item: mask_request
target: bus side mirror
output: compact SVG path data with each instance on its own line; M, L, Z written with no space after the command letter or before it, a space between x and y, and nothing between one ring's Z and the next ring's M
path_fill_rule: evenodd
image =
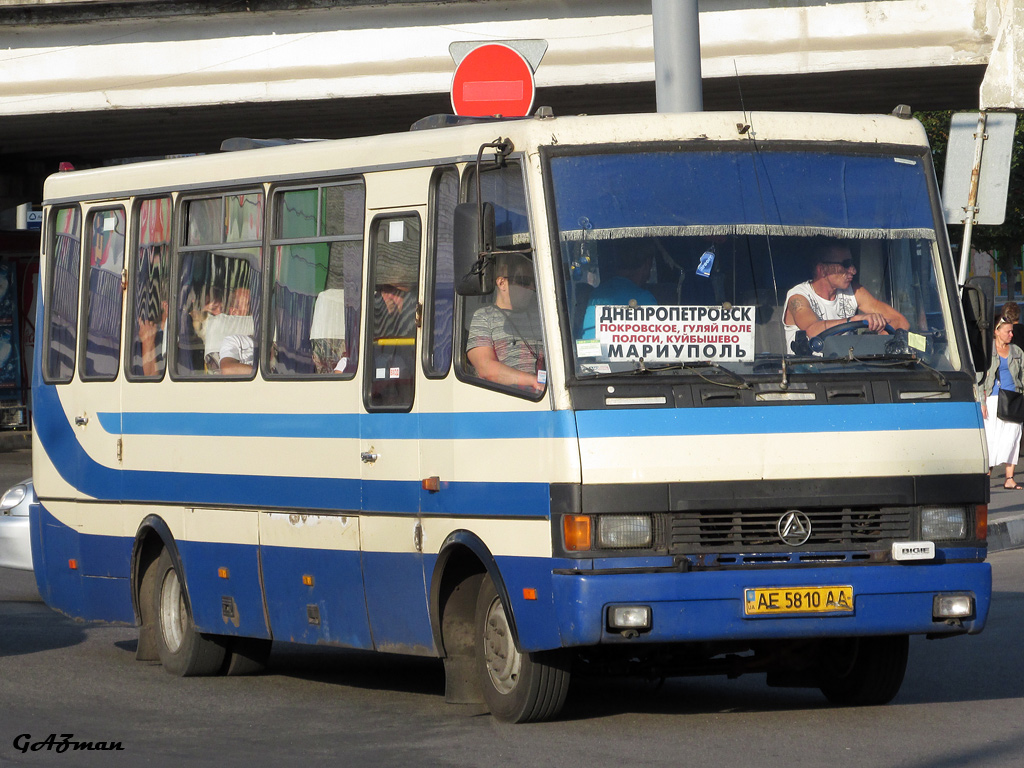
M456 288L458 294L465 296L477 296L488 295L494 291L494 242L495 214L493 205L489 203L478 204L474 202L458 204L455 208L453 227L455 273L458 280Z
M964 286L961 296L961 300L968 332L968 339L976 372L982 373L988 370L992 352L995 284L993 278L986 276L977 276L969 279Z

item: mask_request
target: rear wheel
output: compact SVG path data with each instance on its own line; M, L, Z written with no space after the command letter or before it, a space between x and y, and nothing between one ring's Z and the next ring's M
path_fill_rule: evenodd
M480 688L492 715L499 720L516 723L544 720L554 717L562 709L567 695L570 675L567 655L561 651L531 652L522 653L516 647L503 603L491 579L486 577L482 582L476 605L477 652L475 661Z
M164 548L158 560L153 592L153 607L156 624L156 641L159 658L166 671L177 676L197 676L217 674L225 661L225 649L223 645L196 631L186 603L184 587L168 551Z
M851 638L827 641L823 649L819 679L821 691L831 703L843 706L862 706L887 704L896 696L903 681L908 658L909 638L905 636L894 636Z

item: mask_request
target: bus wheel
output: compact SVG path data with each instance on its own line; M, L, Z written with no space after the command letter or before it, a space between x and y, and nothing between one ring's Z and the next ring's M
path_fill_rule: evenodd
M908 658L909 638L904 636L895 636L851 638L832 641L826 641L820 674L820 690L831 703L842 706L866 706L887 704L896 696L903 681Z
M477 652L475 661L481 691L493 717L506 722L528 722L549 719L558 714L565 702L570 676L566 654L561 651L531 652L521 653L516 647L503 604L491 579L486 577L482 582L476 605Z
M165 548L158 559L153 597L154 614L157 626L156 637L159 658L166 671L177 676L196 676L217 674L225 661L225 650L224 646L197 632L186 605L185 596L181 581L168 552Z

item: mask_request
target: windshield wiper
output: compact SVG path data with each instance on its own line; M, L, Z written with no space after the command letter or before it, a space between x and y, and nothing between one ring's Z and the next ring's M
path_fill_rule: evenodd
M742 389L750 389L751 385L740 375L717 362L709 361L701 361L689 363L664 363L652 365L648 365L641 359L633 361L634 367L628 370L591 372L585 370L578 375L589 380L613 377L651 375L669 371L691 372L708 382L720 386ZM709 378L704 374L710 371L722 371L738 383L732 384Z
M703 379L713 384L741 389L750 389L751 387L747 380L739 374L717 362L711 361L701 361L689 363L668 363L651 366L645 366L641 358L640 368L632 373L652 373L675 370L695 373ZM701 369L718 371L723 372L739 384L733 385L706 378Z
M911 367L919 367L930 374L941 387L948 387L948 380L941 372L926 363L914 354L899 354L897 355L874 355L853 359L857 362L872 365L884 366L893 365L901 365Z
M793 367L816 366L828 366L858 364L881 367L891 366L918 367L929 373L939 385L944 387L948 386L948 380L941 372L930 366L914 354L903 354L873 355L858 357L851 354L843 357L825 358L813 356L780 356L778 360L782 375L781 383L784 389L789 384L789 378L794 372ZM799 370L795 373L806 373L806 371Z

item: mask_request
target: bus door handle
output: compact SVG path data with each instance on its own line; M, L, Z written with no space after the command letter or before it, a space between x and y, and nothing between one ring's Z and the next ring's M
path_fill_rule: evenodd
M83 415L81 416L75 416L75 422L76 426L86 426L89 420L87 416Z
M376 462L380 455L371 451L363 451L360 455L361 461L364 463L372 463Z

